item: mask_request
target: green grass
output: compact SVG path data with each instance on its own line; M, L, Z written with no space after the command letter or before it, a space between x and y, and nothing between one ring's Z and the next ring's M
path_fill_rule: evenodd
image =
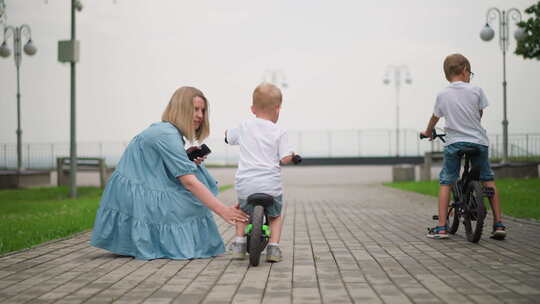
M540 179L503 179L495 181L499 192L503 215L508 215L520 218L540 220ZM385 185L391 187L408 191L416 192L437 197L439 186L438 181L431 181L427 182L411 182L385 183Z
M50 188L40 188L16 190L0 190L0 255L13 251L31 247L47 241L65 237L92 228L99 203L102 190L94 187L78 187L78 199L68 199L68 187L52 187ZM220 192L230 189L233 185L220 186Z

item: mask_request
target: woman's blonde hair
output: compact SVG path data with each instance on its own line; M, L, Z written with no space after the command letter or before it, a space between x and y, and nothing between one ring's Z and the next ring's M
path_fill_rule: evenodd
M192 87L181 87L175 91L162 115L162 122L169 122L176 126L190 142L196 141L200 142L209 136L210 131L209 124L209 105L207 100L203 93L199 89ZM199 97L203 99L205 103L205 108L203 121L198 129L194 129L193 124L194 107L193 103L194 97Z

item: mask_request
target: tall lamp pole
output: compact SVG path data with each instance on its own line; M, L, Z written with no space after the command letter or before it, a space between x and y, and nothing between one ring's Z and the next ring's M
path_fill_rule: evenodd
M28 55L34 55L37 51L37 49L32 42L31 35L31 30L30 26L24 24L20 26L14 26L8 25L3 28L3 41L0 47L0 56L5 58L10 56L11 52L6 41L8 39L10 34L13 38L14 57L16 68L17 90L17 128L16 132L17 136L17 175L23 170L22 165L22 140L21 117L21 105L20 82L20 68L22 57L22 51ZM0 1L0 7L1 13L0 18L5 19L5 5L3 1ZM29 38L23 48L22 43L23 36Z
M61 62L70 62L70 146L70 187L69 196L74 199L77 195L76 178L77 168L77 158L76 135L76 64L79 60L79 53L80 45L78 40L76 40L76 11L82 11L82 3L78 0L71 0L71 40L58 41L58 60Z
M284 89L288 87L288 85L284 72L280 70L265 70L263 74L262 81L271 83L281 88L282 89Z
M393 77L394 75L393 82L395 87L396 93L396 157L399 157L399 140L400 134L399 136L400 131L399 108L399 96L401 83L403 77L406 84L411 84L412 80L409 69L406 65L395 66L393 65L389 65L386 70L385 75L383 82L385 85L389 85L392 82L390 78L390 74L393 70Z
M517 8L513 8L506 10L500 10L495 7L488 9L486 16L486 23L480 33L480 38L485 41L489 41L493 39L495 32L490 26L490 22L491 22L498 17L499 23L499 45L502 52L503 62L503 119L502 123L503 127L503 156L502 163L508 163L508 130L507 109L507 92L506 69L506 54L510 42L509 35L509 30L510 18L517 22L521 21L522 17L520 12ZM525 38L526 34L524 30L518 27L514 34L515 39L518 40Z

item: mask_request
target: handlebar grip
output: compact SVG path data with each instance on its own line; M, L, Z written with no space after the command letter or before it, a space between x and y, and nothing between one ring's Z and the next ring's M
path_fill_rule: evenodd
M424 139L429 137L425 136L421 133L419 135L420 139Z
M296 154L292 157L292 160L293 164L297 165L298 164L302 162L302 157L300 155Z

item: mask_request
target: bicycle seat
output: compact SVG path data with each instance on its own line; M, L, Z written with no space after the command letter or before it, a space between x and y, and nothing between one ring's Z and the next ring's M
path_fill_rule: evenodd
M247 199L248 204L255 205L253 206L260 205L264 207L268 207L271 206L274 202L274 198L270 195L263 193L255 193L250 195L249 195Z
M469 156L469 157L478 155L480 152L481 151L477 148L473 147L465 147L467 148L463 148L458 151L458 155L461 156L465 155Z

